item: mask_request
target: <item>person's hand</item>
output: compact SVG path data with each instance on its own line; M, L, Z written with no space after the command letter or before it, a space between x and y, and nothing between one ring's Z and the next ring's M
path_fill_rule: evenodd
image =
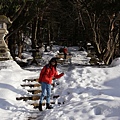
M64 74L62 71L61 75L63 76Z

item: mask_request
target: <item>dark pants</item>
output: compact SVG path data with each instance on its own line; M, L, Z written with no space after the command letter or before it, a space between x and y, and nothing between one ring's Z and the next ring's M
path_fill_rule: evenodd
M64 53L64 59L66 59L67 55L68 54Z

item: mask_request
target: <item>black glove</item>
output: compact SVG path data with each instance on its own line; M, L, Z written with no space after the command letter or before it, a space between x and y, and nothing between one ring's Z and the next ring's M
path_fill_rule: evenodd
M61 75L63 76L64 74L62 71Z

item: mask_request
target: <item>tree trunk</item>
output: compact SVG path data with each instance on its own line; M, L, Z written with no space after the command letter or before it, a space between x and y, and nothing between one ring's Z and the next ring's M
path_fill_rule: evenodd
M104 55L104 58L103 58L106 64L109 64L110 60L112 57L114 53L115 45L114 31L114 29L115 25L114 27L115 20L114 22L114 17L110 17L110 24L109 29L110 27L109 31L110 30L109 34L109 38L107 44L106 51Z
M51 39L51 34L50 27L50 23L48 23L48 45L50 45Z
M18 57L21 58L22 58L22 54L23 46L24 45L20 44L18 46Z
M32 40L31 38L32 42L32 52L33 60L31 64L33 63L38 64L36 60L36 52L37 40L36 41L37 29L38 19L39 18L35 17L32 23Z
M89 12L87 10L87 14L90 22L91 28L93 32L93 40L96 46L97 50L98 53L101 54L100 44L99 41L101 40L99 40L97 27L98 25L97 21L96 16L94 13L93 16L90 16ZM92 20L92 18L93 18L93 19Z
M22 58L23 46L22 40L21 33L19 30L17 35L18 39L18 57L21 58Z
M16 57L15 52L16 48L15 41L15 35L14 34L10 36L8 42L8 47L10 50L11 55L15 61L15 55Z

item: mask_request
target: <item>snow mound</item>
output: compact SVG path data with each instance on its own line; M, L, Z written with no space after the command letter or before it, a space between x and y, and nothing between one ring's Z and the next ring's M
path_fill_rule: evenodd
M120 64L120 56L119 58L115 58L112 62L110 66L112 67L117 66L119 66Z

